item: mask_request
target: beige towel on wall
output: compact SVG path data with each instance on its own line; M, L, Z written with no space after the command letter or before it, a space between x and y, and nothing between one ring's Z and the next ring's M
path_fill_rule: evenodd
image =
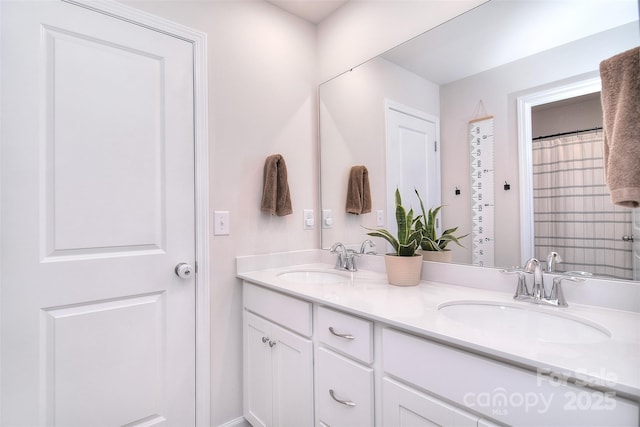
M289 190L286 165L283 157L279 154L268 156L264 164L263 182L263 189L261 205L261 210L272 215L283 216L288 215L292 213L292 207Z
M640 206L640 46L600 62L600 72L602 83L602 89L601 93L604 119L604 164L606 181L611 194L611 200L614 204L631 208Z
M353 166L350 171L347 194L346 207L346 212L348 213L357 215L371 212L371 196L368 175L368 169L364 166Z

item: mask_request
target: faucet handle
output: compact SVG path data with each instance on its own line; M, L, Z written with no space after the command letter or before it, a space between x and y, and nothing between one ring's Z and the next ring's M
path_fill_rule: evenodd
M554 272L556 267L556 263L560 263L563 261L561 256L560 256L558 252L552 251L548 254L546 261L546 271L549 272Z
M367 239L363 241L361 245L359 254L365 254L365 250L367 245L372 249L375 247L375 243L370 239ZM375 256L376 252L374 251L368 251L370 252L366 252L366 254L374 254Z
M519 268L514 268L510 269L502 269L499 271L503 274L513 275L516 274L518 275L518 282L515 294L514 295L514 299L520 299L523 297L530 297L531 295L527 286L526 282L526 278L523 270Z
M574 282L582 282L586 279L582 277L568 276L558 276L553 279L551 292L549 296L549 300L557 302L557 306L562 307L567 307L568 305L564 296L561 284L563 280Z
M332 253L334 253L338 252L338 250L342 251L346 250L345 249L344 245L340 242L335 242L330 249L331 254Z

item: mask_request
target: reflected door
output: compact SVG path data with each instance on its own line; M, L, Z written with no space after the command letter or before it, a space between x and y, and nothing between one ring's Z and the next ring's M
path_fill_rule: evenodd
M437 145L438 125L438 119L425 113L398 104L387 102L386 123L387 145L386 149L387 219L387 227L394 235L397 230L395 214L395 190L399 187L403 200L403 205L408 209L412 206L416 216L421 213L419 201L415 195L414 188L419 191L427 210L440 204L440 162L439 149Z
M193 60L191 43L88 9L60 1L2 2L2 218L1 335L2 343L1 424L37 426L195 425L195 277L179 278L173 268L180 262L195 262L194 203Z

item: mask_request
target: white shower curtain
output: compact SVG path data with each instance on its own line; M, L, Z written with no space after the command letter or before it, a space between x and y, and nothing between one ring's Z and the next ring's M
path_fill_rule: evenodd
M632 267L631 244L622 240L622 235L631 235L631 211L613 205L604 180L603 159L603 131L592 131L565 136L532 141L533 151L535 257L544 261L550 251L557 251L564 261L558 267L558 271L585 271L595 274L629 279L633 277Z

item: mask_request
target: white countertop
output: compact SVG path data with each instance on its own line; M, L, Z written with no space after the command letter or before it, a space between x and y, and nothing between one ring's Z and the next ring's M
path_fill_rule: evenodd
M389 285L383 273L362 270L355 273L353 282L328 284L296 283L278 276L281 272L301 270L323 270L350 276L348 272L337 272L331 264L313 263L277 268L238 272L238 278L297 297L360 316L480 354L533 369L544 369L576 379L578 384L593 384L640 401L640 313L568 303L568 308L557 308L514 301L511 294L495 291L428 281L412 287L400 287ZM484 330L456 321L439 311L441 304L463 300L500 302L509 305L516 305L526 309L558 314L603 326L612 336L608 339L586 343L545 342L528 338L525 334L500 334L490 330Z

